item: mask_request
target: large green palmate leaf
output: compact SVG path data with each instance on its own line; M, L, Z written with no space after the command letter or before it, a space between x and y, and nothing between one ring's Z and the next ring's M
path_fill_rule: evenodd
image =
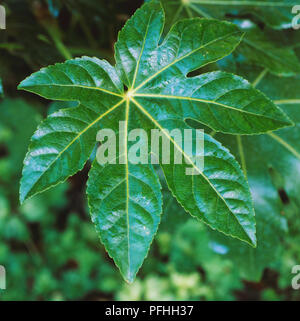
M287 192L288 196L296 201L298 200L299 182L298 176L299 170L300 151L299 140L299 117L300 95L300 80L299 75L286 78L276 77L264 71L258 76L259 71L251 66L237 64L237 72L243 75L246 74L253 79L254 84L258 80L257 86L260 90L273 99L274 102L283 109L286 114L293 120L295 126L289 128L281 129L275 132L257 136L241 137L242 145L245 145L244 150L248 153L249 165L245 157L246 166L248 175L254 171L258 164L263 164L265 172L272 167L272 172L279 180L279 188L283 188ZM232 141L237 140L233 136ZM280 155L280 157L274 157L274 155ZM249 166L254 168L250 171ZM249 148L253 152L248 152ZM254 153L257 157L252 157Z
M300 73L300 62L296 55L294 50L290 45L286 43L287 35L284 31L276 30L267 30L262 31L255 23L247 19L238 18L234 19L231 15L225 15L231 12L239 13L241 9L245 9L245 3L250 1L219 1L213 6L214 1L208 1L212 3L200 2L187 1L183 6L181 0L176 1L163 1L164 6L174 22L184 17L206 17L205 11L200 10L201 6L207 6L207 8L211 8L210 13L210 17L216 18L220 18L220 9L218 3L228 2L229 6L224 6L224 20L226 18L238 25L241 30L245 31L245 35L240 45L235 52L244 56L241 56L249 62L265 68L275 75L284 76L292 76ZM278 11L281 6L277 7L273 1L264 7L264 12L275 20L278 16ZM248 8L252 13L255 12L249 6ZM293 7L287 3L287 7ZM291 16L289 22L293 21ZM170 13L175 9L175 13ZM282 1L277 2L279 5Z
M248 179L253 198L256 213L258 245L255 251L232 240L226 239L214 234L213 239L229 249L226 256L240 265L240 273L248 280L258 281L265 267L278 268L282 259L282 255L286 238L287 226L295 227L295 220L298 213L300 184L299 186L300 150L299 110L300 102L300 77L280 78L267 74L260 81L258 87L282 107L295 123L295 127L281 130L263 135L236 137L218 134L216 137L225 145L229 147L232 152L242 164ZM292 206L293 213L288 218L288 210ZM279 196L282 192L284 196L283 202Z
M294 121L295 126L288 129L282 129L261 137L260 147L263 145L268 146L264 153L266 163L277 173L277 177L280 176L279 187L284 189L290 199L299 204L299 196L300 186L299 181L300 169L300 119L299 115L300 99L300 76L292 77L284 80L268 75L262 80L258 87L272 97ZM282 155L278 158L274 157L274 155Z
M252 17L257 18L265 23L269 26L276 29L284 29L291 28L294 15L292 13L292 7L300 3L294 0L275 0L271 1L267 0L161 0L165 8L170 21L175 21L179 15L189 17L194 14L195 14L208 18L213 17L221 19L225 19L229 15L237 17L250 14Z
M172 153L176 150L186 159L187 164L165 164L160 160L168 185L173 194L187 211L213 228L256 246L254 211L248 186L240 167L228 150L207 134L203 134L205 167L201 168L193 161L196 157L195 151L187 152L172 138L171 130L178 128L182 131L190 128L184 120L192 118L225 133L246 134L256 134L292 125L287 116L270 100L241 77L222 72L214 72L195 77L187 77L188 73L218 60L231 53L239 43L243 35L234 24L210 19L186 19L175 24L163 42L159 42L164 24L164 12L159 2L155 1L143 5L126 24L120 33L115 47L116 67L96 58L83 57L42 69L23 81L18 88L35 93L49 99L71 101L78 101L78 106L53 112L39 127L33 137L25 161L19 196L22 201L63 181L81 169L89 158L96 143L96 136L99 129L108 128L115 131L121 148L120 155L115 156L115 163L100 164L95 160L90 171L87 191L91 215L102 242L127 281L132 282L147 253L160 221L162 203L159 180L151 164L132 164L127 160L136 138L130 137L131 129L142 128L149 134L152 129L159 129L170 144ZM185 176L185 169L192 168L197 175ZM123 121L124 127L119 129L119 121Z
M272 73L279 76L292 76L297 75L300 71L300 63L293 49L286 47L286 48L280 44L276 43L276 44L266 37L261 30L257 28L252 28L254 29L248 30L239 49L239 53L240 53L246 57L248 61L262 67L268 69Z

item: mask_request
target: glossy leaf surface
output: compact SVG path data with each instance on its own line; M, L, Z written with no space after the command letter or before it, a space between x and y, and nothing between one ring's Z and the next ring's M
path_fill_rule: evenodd
M160 40L164 22L164 13L159 2L154 1L143 5L126 24L120 33L115 47L116 67L102 60L85 57L71 60L42 69L24 80L18 87L49 99L78 102L78 106L53 112L39 127L32 138L28 153L25 159L20 191L20 197L22 201L63 181L81 169L89 158L96 143L98 129L109 128L116 132L119 144L123 144L124 153L116 156L116 164L101 165L95 160L90 171L87 191L92 219L103 243L126 280L132 282L146 255L159 224L162 204L159 179L151 164L131 164L127 158L134 141L129 138L131 129L142 128L149 134L152 129L159 129L174 150L187 160L187 164L177 165L161 163L169 188L186 210L215 229L256 246L254 211L248 185L240 167L228 150L207 134L203 134L205 167L201 168L192 161L196 158L195 152L188 153L174 141L167 131L177 128L183 131L190 128L184 120L191 118L224 133L245 134L256 134L292 125L287 116L268 98L240 77L222 72L213 72L194 77L186 77L189 73L228 55L237 47L244 34L233 24L210 19L190 19L177 22L164 40ZM184 173L187 167L192 167L197 175L188 176ZM123 131L119 131L119 120L125 124Z

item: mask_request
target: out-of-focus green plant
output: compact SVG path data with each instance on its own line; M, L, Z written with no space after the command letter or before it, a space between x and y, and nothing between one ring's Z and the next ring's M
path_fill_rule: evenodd
M174 150L170 155L168 165L161 157L159 161L170 191L186 211L212 228L255 247L257 243L254 210L247 179L263 180L265 170L258 171L258 166L265 163L267 156L260 159L254 164L255 178L247 174L244 155L241 155L243 172L233 156L212 136L216 133L229 134L237 143L242 154L242 135L261 135L265 133L277 143L282 139L271 132L294 125L287 115L264 94L255 88L259 82L248 83L245 79L226 72L218 71L187 77L191 73L216 62L231 54L241 42L243 47L241 54L250 56L249 62L263 62L263 67L272 68L274 74L290 76L300 71L300 64L293 50L276 51L276 47L266 47L263 39L249 40L250 31L245 36L236 24L212 19L185 19L174 24L160 45L161 32L164 27L164 10L157 0L145 4L129 19L120 32L115 47L115 66L104 60L88 57L73 59L41 69L21 82L18 89L34 93L48 99L79 102L75 108L62 109L52 114L40 124L32 138L25 158L20 187L20 202L24 201L62 182L82 169L96 145L95 137L101 128L111 128L120 142L120 154L109 151L109 163L93 162L89 173L87 193L91 217L102 242L126 281L132 282L146 257L160 221L162 201L158 177L149 161L151 153L161 155L144 142L144 150L130 138L130 131L140 124L149 138L154 129L159 130ZM187 125L186 119L192 119L213 129L213 135L202 134L204 167L199 166L199 154L194 150L188 153L172 136L174 130L185 131L192 128ZM134 148L146 157L133 164L129 158ZM262 58L260 53L270 49L273 55ZM175 162L178 156L186 159L186 164ZM261 144L262 152L268 154L268 148ZM124 122L124 130L120 130L120 121ZM268 69L258 76L260 81ZM244 248L244 252L252 252L250 248ZM186 171L194 171L190 176Z
M167 14L167 26L183 17L197 17L205 15L229 20L247 32L245 39L233 54L202 71L210 71L218 68L247 78L279 105L296 124L295 128L275 132L275 137L261 136L238 139L206 130L231 149L247 173L255 205L257 224L258 247L255 251L222 236L199 223L195 224L177 204L163 185L164 212L157 236L136 281L131 285L124 285L111 260L101 248L90 222L86 204L81 200L86 177L84 172L63 185L27 201L23 206L19 205L17 191L28 140L42 117L66 107L66 103L55 103L51 105L47 101L16 93L16 85L29 74L43 66L72 57L87 55L113 60L112 48L120 28L142 1L125 0L113 1L62 1L54 0L34 1L10 0L1 2L7 8L7 29L0 31L0 111L0 263L7 269L7 290L0 290L0 300L49 300L86 299L100 300L113 299L137 300L141 299L158 300L172 299L203 300L259 299L270 300L300 300L300 293L291 288L291 267L300 264L299 245L300 240L299 199L299 115L300 85L296 56L300 59L299 32L291 29L280 29L290 24L290 12L261 8L253 11L243 7L202 5L197 1L167 0L163 1ZM263 155L261 145L269 147ZM256 178L263 171L264 177ZM15 100L16 95L25 98Z

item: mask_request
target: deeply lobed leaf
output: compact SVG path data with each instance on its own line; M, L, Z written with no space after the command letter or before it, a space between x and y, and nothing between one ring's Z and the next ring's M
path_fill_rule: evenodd
M18 88L38 94L49 99L79 102L78 106L53 113L42 123L34 135L25 159L20 191L21 201L65 180L83 167L95 146L97 131L101 128L110 128L119 134L118 129L119 120L126 123L123 135L124 151L125 163L101 165L95 161L90 172L87 191L92 219L103 243L126 280L132 281L146 256L160 220L162 202L159 181L151 165L133 165L128 162L128 154L133 142L128 139L130 130L136 127L145 129L148 133L153 129L160 129L173 148L191 162L181 165L161 164L171 191L186 210L215 229L256 246L254 211L248 185L238 164L228 150L208 135L204 134L204 145L205 167L201 169L191 161L196 155L190 155L177 145L165 129L170 131L175 128L188 129L185 120L190 117L219 131L242 134L255 134L288 126L292 124L286 115L265 96L240 77L220 72L215 72L187 78L188 73L218 60L231 53L241 41L243 34L234 24L208 19L190 19L177 22L164 40L160 39L164 22L164 13L159 2L154 1L143 5L126 24L120 33L116 45L116 68L97 58L85 57L71 60L41 70L23 81ZM191 165L199 175L185 176L185 169ZM124 93L124 86L128 87L128 91Z

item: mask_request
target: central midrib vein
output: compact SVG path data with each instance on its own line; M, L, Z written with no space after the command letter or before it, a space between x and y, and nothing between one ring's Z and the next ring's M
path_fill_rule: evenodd
M141 50L137 63L135 70L134 76L132 84L132 87L130 88L134 88L135 83L138 72L141 59L143 54L146 41L149 29L150 21L152 17L152 13L151 16L150 16L148 21L146 30Z
M111 95L123 98L123 96L122 95L100 87L96 87L83 85L77 84L60 84L52 83L49 85L53 86L64 87L81 88L91 90L95 90L103 92L108 94ZM35 84L34 87L40 87L45 86L44 84ZM29 89L25 89L30 92L32 91Z
M182 100L193 101L201 102L209 104L213 104L226 108L234 110L238 112L240 112L248 114L255 116L262 116L269 119L274 119L265 115L256 114L252 112L244 110L245 109L239 109L235 107L223 104L213 100L207 100L199 98L180 96L169 95L151 94L145 94L141 93L141 94L136 93L133 97L139 97L143 98L144 97L153 98L172 99Z
M130 194L129 185L129 179L128 158L128 152L127 150L128 144L127 140L128 136L128 129L129 111L130 101L128 98L126 101L126 106L125 127L124 141L125 157L125 164L126 194L126 210L127 230L127 237L128 257L128 270L130 275L129 276L131 279L131 275L130 250L130 235L129 231L130 227L129 216L129 192Z

